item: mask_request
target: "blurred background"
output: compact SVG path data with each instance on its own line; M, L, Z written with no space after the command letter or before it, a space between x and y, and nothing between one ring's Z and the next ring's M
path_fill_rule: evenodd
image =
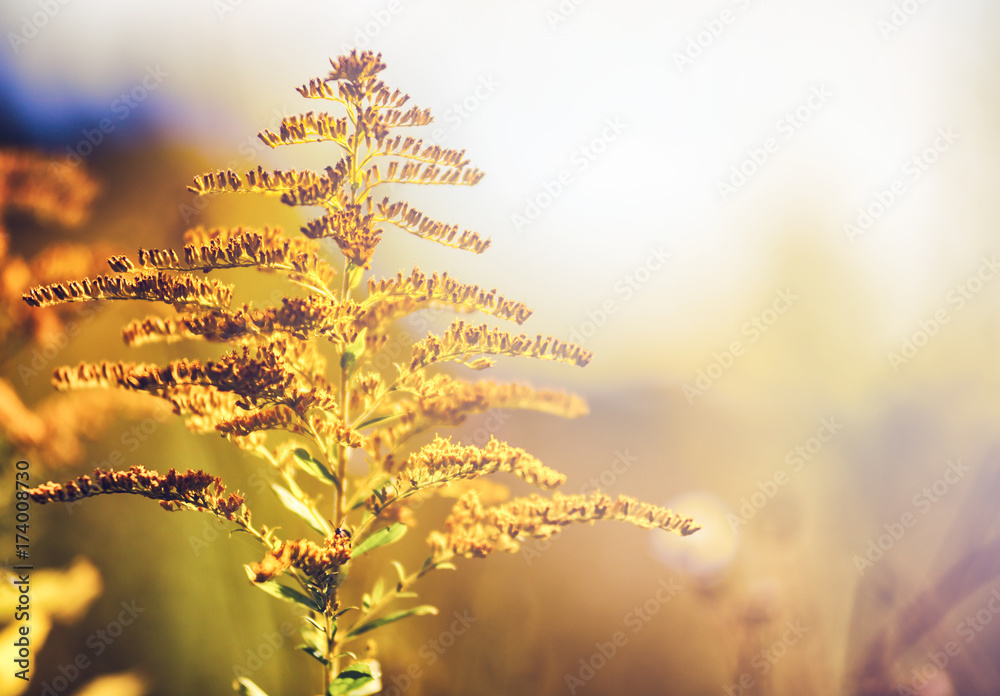
M194 175L216 169L323 167L322 147L267 149L255 134L315 105L293 89L327 72L330 58L353 48L382 51L387 82L436 115L424 138L466 152L487 175L474 189L402 187L392 193L431 215L492 237L489 253L475 256L387 233L371 273L384 276L417 265L525 299L537 311L525 330L574 340L596 353L586 370L526 361L499 363L494 376L573 390L588 398L592 413L574 422L516 412L469 423L460 434L469 443L504 438L570 475L565 491L625 493L698 517L705 528L683 541L610 523L569 531L515 554L459 563L458 574L427 578L421 591L442 613L411 621L379 644L386 694L1000 694L1000 546L997 541L1000 297L997 226L1000 221L999 5L988 0L643 2L394 0L267 3L256 0L179 1L158 6L109 0L6 0L0 7L0 146L42 151L70 170L87 171L100 187L86 222L72 231L29 217L7 218L12 252L31 257L54 240L71 239L134 255L136 247L178 246L184 229L197 225L300 225L301 211L235 196L198 199L185 189ZM66 508L34 508L37 563L59 569L86 555L103 588L81 616L51 629L28 693L75 693L99 676L134 671L150 694L226 694L240 668L271 694L313 694L312 665L278 629L293 616L249 586L239 565L256 559L257 550L197 515L166 515L149 501L111 497ZM246 492L257 515L280 514L261 483L265 469L218 439L195 437L163 412L133 410L110 422L72 465L35 475L63 481L121 456L127 465L204 467ZM5 377L28 404L50 395L47 375L54 366L101 358L158 361L177 354L172 346L125 350L118 329L137 307L111 306L79 320L81 330L37 360L29 346L4 365ZM143 610L105 642L126 604ZM70 680L66 670L80 654L91 664Z

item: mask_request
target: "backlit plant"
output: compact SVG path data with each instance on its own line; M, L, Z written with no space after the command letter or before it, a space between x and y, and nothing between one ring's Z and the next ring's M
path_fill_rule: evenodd
M108 259L114 275L34 288L23 297L33 307L94 300L142 300L170 305L177 314L134 321L122 330L127 345L199 339L224 345L228 351L213 361L179 359L165 365L99 362L55 371L56 388L102 387L144 392L168 401L194 431L220 433L240 448L266 460L273 469L272 489L285 507L315 530L315 538L287 539L252 517L241 494L227 493L220 479L203 471L99 471L64 484L46 484L31 491L35 502L70 501L107 493L128 493L158 500L167 510L198 509L226 519L261 543L263 557L245 567L252 583L268 593L305 607L301 648L316 659L326 694L372 693L380 689L376 665L349 651L373 630L407 617L436 612L432 606L405 606L415 582L434 569L451 568L455 557L483 557L496 550L514 551L526 537L548 538L570 523L614 519L688 535L698 529L692 520L622 495L535 495L497 503L482 496L483 475L509 473L543 490L556 489L566 478L523 450L492 438L481 448L439 437L419 448L410 442L415 435L461 424L469 415L495 408L524 408L573 418L587 412L578 396L520 385L465 380L440 371L449 362L480 371L493 365L493 356L523 356L585 366L592 354L578 346L540 335L529 337L457 318L442 335L431 334L413 343L404 362L390 363L407 337L393 323L411 313L442 306L523 324L532 312L525 304L441 274L414 270L362 283L386 226L461 250L481 254L491 243L476 233L430 219L406 203L375 195L385 184L474 185L483 177L460 152L396 133L431 123L430 111L407 106L408 97L377 78L386 65L371 51L333 59L330 73L297 89L303 97L338 104L342 115L310 112L284 119L277 134L266 129L258 136L270 146L328 141L339 147L340 159L324 171L219 171L198 177L190 190L203 195L232 192L277 196L286 205L322 208L323 214L302 227L302 236L287 236L278 229L196 229L188 231L182 251L140 249L136 262L120 255ZM354 559L400 539L415 520L413 501L448 488L460 494L449 517L428 537L429 553L421 566L408 572L398 560L366 590L354 587L348 572ZM290 293L274 306L234 305L232 286L205 275L236 267L277 274L288 280ZM327 261L323 240L332 240L343 254L342 264ZM264 693L246 678L236 684L243 693ZM363 467L347 466L352 455Z

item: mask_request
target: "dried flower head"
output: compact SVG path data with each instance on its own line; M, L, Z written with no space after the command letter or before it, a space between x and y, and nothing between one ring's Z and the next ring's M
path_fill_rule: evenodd
M262 582L273 579L290 567L296 567L319 584L327 583L330 577L336 574L338 569L350 559L351 549L350 535L345 534L336 534L324 540L323 547L305 538L281 543L278 548L268 553L261 562L249 564L254 576L254 582Z
M482 505L475 491L470 491L459 500L445 524L445 533L433 532L428 540L436 558L449 558L453 555L472 557L483 557L496 550L514 552L520 547L520 540L528 537L548 538L569 524L609 519L624 521L643 528L675 531L686 537L701 528L690 518L683 518L670 510L638 501L627 496L618 496L616 500L600 492L589 495L564 495L556 493L549 500L536 495L487 508Z
M244 499L237 493L225 494L225 487L220 479L202 471L188 469L184 474L171 469L164 476L155 471L147 471L143 466L133 466L127 471L110 471L94 470L93 477L85 475L63 484L48 483L28 490L29 497L36 503L71 502L103 494L123 493L138 495L160 501L162 507L171 510L191 507L201 510L207 510L232 521L243 520L249 521L249 511L243 507Z

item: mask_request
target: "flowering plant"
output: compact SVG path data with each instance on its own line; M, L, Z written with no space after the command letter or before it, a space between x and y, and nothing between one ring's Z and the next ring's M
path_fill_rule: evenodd
M525 385L466 380L438 371L448 362L483 371L500 355L529 357L583 366L592 358L588 350L550 337L520 335L457 318L442 335L431 334L413 343L407 360L390 366L376 357L405 338L393 329L396 319L441 305L523 324L532 313L526 305L448 276L416 270L361 283L386 226L458 249L481 254L491 243L479 234L431 219L406 203L375 197L378 189L388 184L475 185L483 175L459 152L394 132L431 123L430 111L407 105L408 97L380 81L381 55L354 52L332 61L331 73L297 89L303 97L338 104L344 115L310 112L284 119L277 134L266 129L259 136L270 147L326 141L339 147L341 159L324 171L218 171L198 177L190 190L203 195L233 192L277 196L287 205L320 207L324 214L302 226L302 236L289 236L277 229L192 229L181 251L139 249L137 263L122 255L108 259L114 275L35 287L23 296L34 307L100 300L142 300L171 306L177 313L133 321L122 330L127 345L198 340L225 345L227 352L211 361L179 359L164 365L101 362L56 370L56 388L118 388L166 399L193 431L218 433L272 465L271 488L290 513L315 530L315 538L286 539L253 518L244 498L205 471L99 471L63 484L48 483L30 491L35 502L72 501L103 494L126 493L155 499L167 510L196 509L224 518L260 542L264 555L245 567L251 582L265 592L303 607L302 648L318 662L325 694L374 693L380 688L377 662L350 651L361 636L399 620L437 611L429 605L403 606L417 580L436 569L451 568L455 557L484 557L496 550L513 551L527 537L548 538L570 523L614 519L688 535L698 528L692 520L625 496L552 494L506 500L483 476L508 472L542 490L556 489L566 478L523 450L493 438L481 448L439 437L419 448L411 444L417 434L461 424L469 415L493 408L524 408L573 418L587 412L580 397ZM410 572L393 560L395 580L387 583L382 574L365 593L348 582L349 565L360 557L401 539L414 522L414 500L448 489L459 497L442 528L430 534L427 560ZM234 305L234 286L204 275L223 269L245 269L281 275L295 291L273 306ZM324 255L324 242L331 239L344 257L338 265ZM264 692L248 679L240 678L236 688L250 695Z

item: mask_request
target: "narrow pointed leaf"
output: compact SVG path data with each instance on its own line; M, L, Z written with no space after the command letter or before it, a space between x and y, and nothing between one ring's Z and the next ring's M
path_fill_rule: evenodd
M435 615L438 613L437 608L429 605L424 605L405 610L399 611L384 617L373 619L352 629L347 635L348 638L352 638L385 625L392 623L410 616Z
M393 480L391 476L382 476L377 479L373 485L362 487L358 491L350 501L349 507L352 510L362 506L372 492L380 490Z
M365 351L365 336L368 329L364 329L358 335L355 341L349 345L345 347L341 356L340 365L345 370L347 375L350 376L356 367L358 357Z
M322 482L332 484L337 487L338 483L337 476L327 467L321 462L313 457L305 449L299 448L293 451L293 454L300 467L305 471Z
M373 602L377 603L381 600L384 593L384 580L380 575L374 585L372 590L372 594Z
M327 696L345 696L349 694L358 694L363 691L367 693L373 693L365 688L373 683L376 678L372 673L371 668L363 661L350 666L339 674L331 683L327 691Z
M272 487L285 507L308 523L314 530L327 537L332 535L332 530L329 523L311 508L303 502L297 498L289 491L278 484L272 482Z
M406 525L402 523L396 523L385 528L376 531L365 539L352 550L351 558L356 558L371 550L398 540L406 533L407 529Z
M406 577L406 574L404 568L400 562L393 560L392 563L398 575L399 581L397 585L397 588L401 587Z
M234 690L243 696L267 696L266 692L261 689L252 681L246 678L239 678L234 683Z
M322 612L321 607L315 603L312 599L300 592L292 588L281 584L273 580L269 580L262 582L255 582L256 573L247 566L243 566L254 586L273 596L286 601L301 605L313 611Z
M297 648L306 653L324 665L326 665L327 661L322 652L322 651L312 646L306 645L301 645Z
M396 420L405 416L408 412L405 411L401 412L375 417L369 419L360 424L354 429L359 430L379 423L384 424L388 421Z
M322 655L326 641L326 634L310 617L306 617L310 621L301 626L301 633L305 646L312 648Z

